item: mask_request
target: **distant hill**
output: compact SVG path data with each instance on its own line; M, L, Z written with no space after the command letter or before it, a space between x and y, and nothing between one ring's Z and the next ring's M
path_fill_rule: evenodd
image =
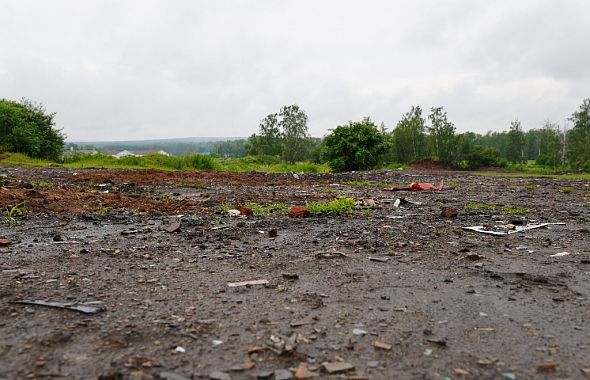
M133 151L134 153L155 152L162 150L167 152L172 155L184 155L194 153L209 154L215 144L224 141L232 141L246 139L245 137L191 137L187 138L178 138L145 140L117 141L66 141L66 149L74 148L75 149L87 149L92 147L102 152L109 153L125 150Z

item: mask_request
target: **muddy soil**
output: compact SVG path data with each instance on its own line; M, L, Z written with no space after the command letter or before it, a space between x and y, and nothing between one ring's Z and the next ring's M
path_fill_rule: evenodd
M0 237L12 242L0 248L0 379L66 378L71 379L286 379L290 378L395 379L583 379L590 377L590 186L584 181L479 177L459 172L384 171L330 175L300 175L282 174L100 170L30 169L1 167L0 172L0 205L3 211ZM332 199L339 196L352 197L372 207L358 207L352 214L295 218L279 213L263 217L230 217L221 209L246 203L300 205L310 201ZM73 304L96 302L96 314L17 302L22 300L63 302ZM542 222L561 223L502 236L482 234L462 227L481 225L501 231ZM397 187L425 181L437 184L443 178L448 186L442 191L386 192L383 187ZM6 209L24 200L25 213L8 219ZM454 219L441 216L441 207L451 207L459 213ZM264 284L231 287L229 283L266 279ZM396 207L398 197L419 203L403 203Z

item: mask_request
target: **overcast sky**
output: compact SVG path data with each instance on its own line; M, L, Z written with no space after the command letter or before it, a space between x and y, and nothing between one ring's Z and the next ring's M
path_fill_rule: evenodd
M590 94L590 0L432 0L428 1L260 0L168 0L164 1L84 0L0 0L0 97L17 100L24 97L44 104L71 140L117 140L204 136L248 136L256 132L261 118L295 102L307 112L311 135L324 136L331 128L368 116L391 129L412 105L419 105L425 110L442 105L459 132L508 129L511 120L520 119L525 129L540 127L546 119L562 123Z

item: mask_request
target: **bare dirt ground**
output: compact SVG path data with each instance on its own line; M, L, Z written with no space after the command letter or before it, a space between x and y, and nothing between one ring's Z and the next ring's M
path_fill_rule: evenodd
M0 237L12 242L0 248L0 379L280 379L299 378L387 379L582 379L590 377L590 198L587 182L546 179L484 178L458 172L385 171L331 175L299 175L281 174L42 169L0 168L0 206L4 209L25 200L26 214L14 217L19 226L0 225ZM301 205L313 200L329 200L339 195L374 201L372 209L360 208L351 214L297 219L282 215L242 218L221 213L221 205L245 203ZM493 236L462 229L467 226L518 226L542 222L565 223L503 236ZM437 184L441 178L450 186L442 191L388 192L377 186L361 186L365 180L396 186L425 181ZM73 310L16 303L23 300L81 303L97 302L98 311L89 315ZM266 279L268 284L230 287L227 283ZM524 215L503 214L502 206L527 209ZM441 217L442 206L458 210L457 218ZM395 207L397 197L421 203ZM495 209L465 208L476 203L499 206Z

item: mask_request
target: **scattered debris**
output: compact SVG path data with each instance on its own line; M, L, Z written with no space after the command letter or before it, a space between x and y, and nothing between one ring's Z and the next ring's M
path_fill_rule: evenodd
M240 216L241 214L239 210L235 209L229 209L231 210L227 210L227 212L228 216L235 217Z
M357 202L358 207L359 206L366 207L374 207L376 206L376 202L374 199L366 198L367 199L362 199Z
M105 311L106 309L103 304L99 301L85 302L87 303L69 302L47 301L43 300L19 300L15 301L12 301L12 303L21 304L35 305L42 306L65 309L77 311L87 314L93 314L101 311Z
M393 347L392 345L384 342L376 341L374 343L373 341L373 346L378 349L386 350L387 351L391 351Z
M454 209L446 207L447 208L443 208L441 212L441 216L445 218L455 218L458 216L458 212Z
M438 191L443 190L444 186L444 180L441 180L439 186L436 186L430 183L411 183L408 187L386 188L381 189L384 191L418 191L427 190Z
M346 253L334 250L332 251L325 251L317 252L315 255L316 258L332 258L341 257L339 258L345 257L349 257Z
M249 217L253 216L253 210L250 208L245 206L241 206L236 209L239 211L240 215L244 216Z
M511 234L525 231L540 228L546 227L552 225L565 225L565 223L543 223L539 224L531 224L524 226L514 226L514 229L510 230L506 232L486 229L484 226L477 226L463 227L463 229L470 230L481 233L486 234L497 236L505 236ZM505 229L508 229L508 226L504 226Z
M558 257L567 256L571 254L568 252L561 252L557 253L549 256L552 257Z
M186 349L185 348L181 346L177 346L174 351L178 353L186 353Z
M289 216L289 217L294 218L303 218L308 217L311 215L310 210L303 206L294 206L290 209Z
M326 362L322 364L324 368L329 374L333 374L345 372L349 371L354 370L355 366L353 364L346 362Z
M590 378L590 368L581 368L581 372L585 375L586 375L586 377Z
M238 287L256 285L265 285L269 284L269 281L265 279L260 279L258 280L251 280L239 282L235 282L229 283L226 285L229 287Z
M441 347L446 347L447 345L447 344L446 340L442 339L429 338L431 339L426 339L427 342L433 343Z
M271 334L265 342L265 346L270 350L276 354L281 355L286 353L291 352L296 348L297 342L297 334L293 333L290 337L286 337L279 334Z
M504 380L516 380L516 375L514 373L510 373L506 372L507 373L502 373L502 376Z
M420 202L412 201L405 198L399 198L394 200L393 206L398 209L401 205L405 204L417 206L422 205L422 203Z
M8 239L0 239L0 247L7 246L11 245L12 243L12 241Z
M367 334L367 331L358 328L354 328L352 332L353 335L358 336L363 336Z
M388 257L369 257L369 260L372 261L381 262L385 262L389 261L390 258Z
M456 372L454 373L460 376L469 376L470 374L470 372L462 368L454 368L454 370L452 371Z
M124 236L136 234L141 233L141 230L135 229L131 230L127 230L121 231L121 233L120 234ZM53 240L56 242L62 242L63 240L64 239L58 240L57 240L54 238Z

